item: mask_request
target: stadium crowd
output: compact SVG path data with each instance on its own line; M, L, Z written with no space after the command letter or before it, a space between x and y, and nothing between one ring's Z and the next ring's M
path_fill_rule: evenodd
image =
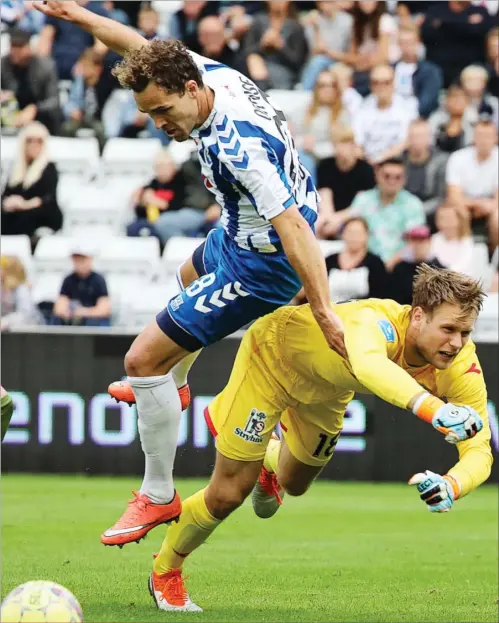
M316 233L324 244L333 300L386 296L410 304L412 277L422 261L482 278L489 293L498 291L499 200L498 193L499 29L497 25L498 2L437 1L399 2L366 1L268 2L199 1L171 2L82 2L91 10L135 27L146 39L175 37L194 51L243 72L284 109L302 160L313 176L322 199ZM15 255L1 251L2 330L33 323L103 325L117 322L116 299L109 296L106 271L98 273L99 250L108 243L69 223L61 171L50 159L49 140L55 136L72 137L77 143L94 136L102 157L113 139L156 139L160 148L154 154L150 175L129 192L122 206L118 235L158 240L158 253L166 254L170 240L176 237L203 237L219 223L220 209L204 186L192 144L180 150L136 108L132 93L121 89L110 71L120 57L71 23L46 19L29 2L2 0L1 120L3 136L17 136L17 153L5 171L2 152L2 236L28 236L35 259L41 239L67 236L73 240L66 250L74 265L51 296L33 295L38 276ZM161 282L161 272L149 276ZM159 305L166 303L158 289Z

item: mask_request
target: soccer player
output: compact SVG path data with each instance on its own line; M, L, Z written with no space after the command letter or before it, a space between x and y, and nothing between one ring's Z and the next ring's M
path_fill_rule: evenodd
M8 429L9 424L13 414L14 408L12 397L8 393L2 386L0 386L1 396L1 440L2 442Z
M182 505L173 485L172 472L182 407L189 405L187 373L200 349L219 340L250 322L289 302L303 285L315 317L329 346L343 352L342 327L330 306L325 262L312 228L317 216L318 196L311 177L300 162L284 116L248 78L230 68L190 52L178 40L148 41L132 29L93 13L71 1L50 1L34 4L43 14L76 23L125 59L113 70L123 88L132 89L139 109L151 116L157 126L175 141L196 140L204 181L222 207L222 229L213 231L207 239L179 269L178 278L182 291L138 336L124 359L128 381L110 385L109 391L116 399L137 404L139 433L145 457L145 476L140 490L117 523L100 538L105 545L121 545L142 539L151 528L179 517Z
M278 510L283 494L301 496L331 458L342 429L345 410L355 393L373 393L394 405L411 411L446 435L445 440L457 444L459 462L444 475L427 472L415 475L410 482L417 484L422 499L432 512L445 512L489 477L492 462L485 383L470 334L481 307L484 295L479 284L464 275L423 265L415 279L412 308L389 300L370 299L333 306L344 324L348 360L329 349L314 320L309 306L284 307L254 323L242 340L228 385L212 402L205 413L211 431L216 437L216 463L209 485L184 501L180 522L169 528L150 579L150 590L158 609L199 611L189 597L184 585L181 570L185 558L204 542L226 517L238 507L253 489L253 509L261 518L270 517ZM273 429L280 420L284 440L273 438Z

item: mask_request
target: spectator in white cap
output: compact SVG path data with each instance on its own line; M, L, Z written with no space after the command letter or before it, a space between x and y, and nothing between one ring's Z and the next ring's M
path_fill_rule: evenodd
M71 256L73 264L73 272L66 276L62 284L59 296L54 305L52 323L59 325L102 326L110 326L111 306L106 282L103 276L93 270L93 264L94 250L91 245L84 241L74 243L71 249Z

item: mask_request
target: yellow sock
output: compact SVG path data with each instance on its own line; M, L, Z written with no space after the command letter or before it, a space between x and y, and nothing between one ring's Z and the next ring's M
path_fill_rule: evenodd
M182 511L179 522L171 524L167 530L167 534L163 542L160 552L153 565L154 571L158 574L163 574L175 569L181 568L186 556L196 549L205 541L221 522L209 513L204 497L205 488L185 500L182 504Z
M268 444L264 460L264 466L268 471L276 473L281 446L281 441L277 439L273 439L271 438Z

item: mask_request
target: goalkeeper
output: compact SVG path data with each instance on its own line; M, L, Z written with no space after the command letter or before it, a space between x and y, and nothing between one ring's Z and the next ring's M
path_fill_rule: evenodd
M242 341L228 385L214 400L206 411L207 422L216 439L216 462L209 486L184 501L180 521L169 528L150 579L150 591L158 607L165 610L200 610L190 599L183 583L181 568L186 556L200 546L227 516L236 509L253 489L253 506L258 517L269 517L277 511L283 494L302 495L331 458L342 428L345 410L355 393L373 393L392 404L411 411L443 433L448 442L457 444L459 462L444 475L427 472L412 477L409 484L416 484L423 501L432 512L445 512L489 477L492 461L487 413L487 397L483 376L470 335L482 305L484 294L479 283L464 275L423 265L414 281L412 306L401 306L393 301L374 299L335 305L334 309L343 322L348 361L328 348L308 305L282 308L254 323ZM284 440L277 439L273 431L280 421Z

